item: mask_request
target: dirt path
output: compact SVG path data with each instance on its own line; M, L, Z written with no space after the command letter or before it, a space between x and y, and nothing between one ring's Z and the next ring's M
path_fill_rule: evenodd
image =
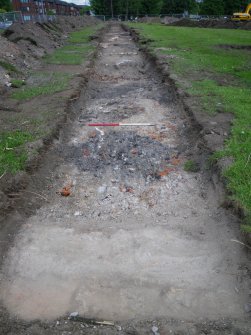
M113 320L171 318L182 320L218 319L223 317L244 320L248 317L243 308L249 301L247 256L242 247L230 239L239 239L237 220L218 205L221 200L203 172L190 173L183 170L183 162L199 151L198 139L191 141L192 132L183 110L173 99L170 87L153 71L152 66L141 55L129 35L118 26L114 24L104 38L94 74L87 89L76 103L74 108L83 122L74 121L55 146L50 158L58 163L56 171L48 171L48 176L53 182L47 196L48 200L24 225L6 259L1 276L1 296L3 304L9 312L25 320L53 320L75 311L85 317ZM83 125L90 121L98 122L155 123L159 126L147 127L90 128ZM56 191L66 185L70 186L71 196L61 197Z

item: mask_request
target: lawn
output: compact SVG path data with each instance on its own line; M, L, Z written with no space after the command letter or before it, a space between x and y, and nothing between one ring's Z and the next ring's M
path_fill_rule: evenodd
M28 100L40 95L47 95L62 91L66 89L68 85L69 80L71 77L69 74L53 72L55 73L37 73L35 72L30 75L35 78L36 78L37 82L24 85L13 92L12 95L13 98L19 100Z
M155 24L131 24L132 28L137 28L142 38L146 40L149 47L153 53L159 53L173 56L168 61L171 73L175 74L178 79L178 84L182 86L185 91L194 97L205 113L215 114L220 104L221 111L234 113L234 120L230 138L225 142L225 147L222 151L214 153L213 158L229 157L233 158L233 164L223 172L227 180L232 199L242 207L247 217L247 225L243 228L251 232L251 96L250 92L251 84L251 54L250 49L244 47L251 45L250 31L226 29L208 29L181 27L171 27Z
M54 64L77 65L81 65L85 60L90 52L94 50L94 46L91 44L89 39L90 35L94 34L97 30L101 28L102 24L95 26L87 27L80 31L72 32L70 35L66 45L62 47L57 49L54 53L45 57L47 63Z

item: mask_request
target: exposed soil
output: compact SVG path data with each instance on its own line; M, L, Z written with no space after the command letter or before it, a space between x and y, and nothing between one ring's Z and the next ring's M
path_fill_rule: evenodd
M250 46L246 45L229 45L225 44L227 45L218 45L218 47L225 49L231 49L229 50L233 49L242 50L246 50L250 51L251 49L251 44Z
M168 23L169 25L176 26L196 27L203 28L232 29L238 29L251 30L251 22L249 21L239 22L228 20L230 19L224 20L205 20L207 19L199 20L195 20L185 19L186 18L175 21L177 22ZM165 23L165 21L162 22Z
M9 71L5 69L0 65L0 93L2 94L6 93L10 90L9 85L11 81L11 78L18 78L22 79L26 77L30 70L39 67L41 58L42 57L51 52L56 48L64 44L69 32L90 25L95 24L100 21L92 17L86 16L80 17L61 17L57 19L57 22L46 23L42 24L38 23L27 23L23 24L19 23L15 23L4 31L3 35L0 35L0 60L9 63L15 67L17 71ZM3 104L1 100L0 107L0 112Z
M224 194L216 176L211 177L204 167L207 154L205 143L196 125L188 116L169 81L161 76L152 63L143 56L129 34L116 24L104 35L96 63L87 86L69 107L71 116L58 139L51 143L51 147L37 171L30 174L33 181L20 193L21 199L16 204L16 211L10 214L4 223L7 231L15 238L7 253L3 253L3 263L0 280L1 308L0 322L1 333L6 335L27 334L159 334L251 334L250 275L248 250L233 240L241 240L238 219L219 205L224 201ZM104 127L91 128L85 125L88 121L101 122L154 123L154 126L108 128ZM193 159L200 167L199 172L184 172L183 164L188 159ZM115 325L98 325L95 320L111 320ZM11 227L20 228L18 234L11 232ZM71 312L77 313L68 319ZM6 249L9 244L3 241Z

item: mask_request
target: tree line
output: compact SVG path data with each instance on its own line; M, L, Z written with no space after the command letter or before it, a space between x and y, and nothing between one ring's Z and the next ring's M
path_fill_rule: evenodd
M243 10L250 0L205 0L201 2L194 0L90 0L91 6L96 15L111 15L111 16L123 14L128 17L132 16L145 15L172 14L178 14L188 12L192 14L211 15L231 15L237 11Z
M237 11L243 10L245 7L251 0L205 0L201 2L194 0L90 0L91 7L96 15L111 15L111 16L123 14L128 17L132 16L145 15L174 14L178 14L186 12L193 14L212 15L231 15ZM10 0L0 0L0 11L10 11L12 7Z
M0 13L3 12L7 12L12 10L12 5L10 0L0 0Z

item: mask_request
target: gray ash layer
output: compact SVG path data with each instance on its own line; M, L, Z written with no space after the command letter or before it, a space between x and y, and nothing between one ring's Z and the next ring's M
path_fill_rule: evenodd
M80 122L93 122L97 117L97 115L102 113L102 122L113 122L117 120L123 120L127 118L132 116L137 113L137 115L144 112L145 108L132 105L133 106L127 106L124 102L124 105L122 99L120 99L116 101L112 101L105 106L101 111L99 108L98 112L94 110L85 110L85 114L82 114L79 119Z
M113 131L103 135L98 133L94 138L90 138L89 141L78 146L71 147L67 156L67 158L75 163L79 169L86 171L91 171L98 175L102 174L109 165L113 169L115 173L125 177L136 173L147 179L151 179L159 178L158 174L161 169L165 168L169 160L170 149L159 142L145 136L140 136L133 132L119 132Z

